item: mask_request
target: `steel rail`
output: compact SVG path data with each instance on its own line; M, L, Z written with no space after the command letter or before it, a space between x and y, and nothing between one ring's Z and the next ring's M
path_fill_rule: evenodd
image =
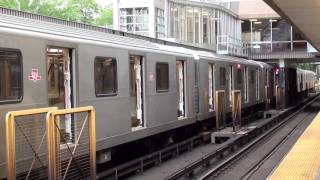
M211 178L212 176L220 171L229 165L237 159L238 159L244 155L249 151L260 143L264 140L271 136L287 123L298 115L305 109L315 102L315 101L319 99L318 95L302 107L297 111L290 115L282 121L270 129L265 133L244 147L239 151L233 154L208 172L206 174L199 178L201 180L205 180ZM295 126L293 130L292 129L284 139L282 139L280 143L275 146L277 146L281 144L281 142L285 140L288 135L292 133L296 127L297 128L299 125L299 124ZM304 118L298 122L302 122ZM244 178L245 176L241 177ZM250 173L250 172L251 171L247 172Z
M292 118L298 112L303 109L309 104L313 102L317 99L319 95L316 95L312 97L295 106L289 110L277 116L272 120L265 124L240 137L238 137L232 140L217 150L211 153L206 155L185 167L177 171L165 178L166 180L170 180L177 179L185 175L189 175L193 173L194 170L201 166L205 165L204 167L209 164L211 160L215 158L219 158L223 157L225 152L229 152L234 150L233 147L243 147L246 143L244 144L243 142L252 142L249 144L251 144L256 141L257 136L263 133L267 133L273 129L275 125L277 125L285 123L287 119ZM258 137L259 138L262 136Z

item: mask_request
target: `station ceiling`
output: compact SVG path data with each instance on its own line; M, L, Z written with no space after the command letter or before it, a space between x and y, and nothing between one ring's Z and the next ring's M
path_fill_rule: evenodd
M278 13L284 18L288 20L294 26L301 31L301 32L310 43L320 52L320 0L263 0L270 6Z

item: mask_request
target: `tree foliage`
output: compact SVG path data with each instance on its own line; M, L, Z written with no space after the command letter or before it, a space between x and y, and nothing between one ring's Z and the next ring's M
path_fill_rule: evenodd
M301 64L297 64L297 67L301 69L309 70L313 70L314 66L313 64L307 63L299 63Z
M101 26L112 25L112 9L108 8L101 7L95 0L0 0L0 6L13 9L24 11L37 14L58 18L66 20L96 25Z

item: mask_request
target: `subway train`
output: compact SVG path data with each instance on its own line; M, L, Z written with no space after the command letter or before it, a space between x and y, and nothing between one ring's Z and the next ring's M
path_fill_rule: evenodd
M11 14L2 10L0 17L0 134L0 178L6 177L5 158L6 143L5 134L5 116L8 111L47 107L52 106L62 108L78 107L90 105L94 106L96 114L96 129L97 163L106 163L113 158L112 153L120 146L162 133L170 132L204 122L214 123L213 119L215 115L215 91L220 90L225 90L226 108L226 113L231 113L231 90L241 90L243 111L262 105L269 99L273 99L277 73L274 67L264 63L197 50L154 43L150 41L101 32L90 26L76 27L65 21L18 12ZM315 79L313 72L298 70L297 83L301 85L297 91L304 91L313 87ZM62 125L65 132L70 138L75 131L71 126L75 123L71 120ZM28 159L28 152L23 156L17 157L17 162ZM33 128L31 134L38 134L43 128ZM20 144L19 149L23 151L26 144ZM271 89L269 93L265 93L265 88Z

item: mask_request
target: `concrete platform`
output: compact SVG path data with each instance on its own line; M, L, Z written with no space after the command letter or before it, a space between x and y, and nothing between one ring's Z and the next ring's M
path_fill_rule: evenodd
M287 155L285 157L280 164L269 177L268 179L274 180L297 179L295 180L316 179L320 179L319 173L320 167L320 112L313 121L304 132Z

